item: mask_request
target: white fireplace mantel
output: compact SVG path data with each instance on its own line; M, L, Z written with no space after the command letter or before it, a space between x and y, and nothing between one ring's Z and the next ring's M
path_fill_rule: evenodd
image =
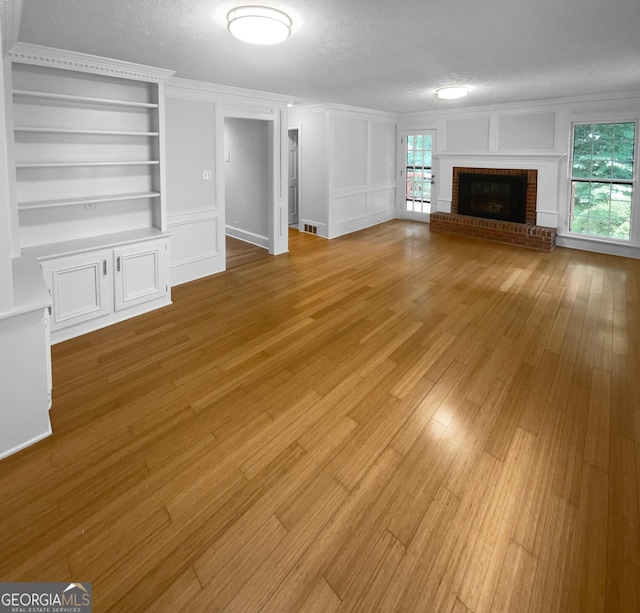
M536 211L536 225L558 229L559 214L558 205L559 182L563 162L567 155L554 152L463 152L452 153L444 152L433 155L438 165L438 174L440 178L437 192L436 211L446 213L451 213L452 197L453 167L538 170L538 177Z

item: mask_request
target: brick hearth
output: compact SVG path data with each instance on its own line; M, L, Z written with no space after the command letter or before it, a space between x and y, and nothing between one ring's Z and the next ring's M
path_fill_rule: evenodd
M551 251L555 248L556 234L556 229L536 225L537 170L469 168L453 167L452 199L452 213L432 213L430 217L430 231L483 239L545 251ZM526 215L524 224L467 216L458 214L458 196L459 192L458 179L460 172L518 176L527 176Z
M444 213L432 213L430 217L430 227L431 231L488 240L546 251L551 251L555 248L556 233L555 229L539 226L452 214Z

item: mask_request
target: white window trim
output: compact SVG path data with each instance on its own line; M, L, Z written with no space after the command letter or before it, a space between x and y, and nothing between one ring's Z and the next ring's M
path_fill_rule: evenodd
M638 192L638 182L640 158L640 118L637 114L633 115L622 112L602 114L576 114L572 119L569 131L568 156L566 186L566 196L564 200L565 212L563 216L566 224L564 235L572 239L588 241L594 243L600 243L625 246L640 246L640 196ZM571 201L571 182L578 179L572 176L573 160L574 130L576 125L595 124L604 124L607 123L635 123L634 162L634 177L628 181L620 181L632 185L632 204L630 224L630 236L628 240L579 233L570 231Z

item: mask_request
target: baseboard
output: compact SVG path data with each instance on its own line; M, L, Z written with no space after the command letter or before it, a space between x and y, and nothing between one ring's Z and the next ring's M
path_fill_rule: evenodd
M631 258L636 259L640 259L640 247L607 242L594 239L569 236L562 236L558 235L556 238L556 246L604 254Z
M188 260L175 263L171 265L170 273L171 277L171 287L173 287L224 271L225 267L224 258L218 253L211 255L206 255Z
M225 228L226 235L230 236L257 246L267 249L269 248L269 238L265 236L260 235L228 225Z
M51 332L51 345L55 344L92 332L105 328L110 326L151 312L157 309L171 305L172 303L170 295L120 311L114 311L100 318L83 322L67 328L63 328Z
M52 435L51 425L49 425L48 431L33 438L27 441L8 450L4 451L0 451L0 460L10 456Z

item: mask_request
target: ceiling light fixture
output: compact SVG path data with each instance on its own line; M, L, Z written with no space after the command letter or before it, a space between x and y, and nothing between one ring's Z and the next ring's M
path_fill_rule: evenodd
M243 6L232 9L227 15L228 29L232 35L242 41L259 45L267 45L279 43L287 39L291 32L292 20L288 15L276 9L262 6Z
M448 100L461 98L465 96L469 93L469 88L461 86L449 86L447 87L443 87L436 90L436 94L439 98Z

